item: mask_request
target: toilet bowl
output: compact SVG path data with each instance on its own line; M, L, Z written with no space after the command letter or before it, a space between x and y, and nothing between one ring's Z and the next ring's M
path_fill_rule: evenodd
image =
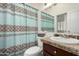
M40 56L42 53L43 48L42 50L43 46L43 45L40 39L42 38L38 37L38 46L33 46L29 48L24 52L24 56Z
M25 51L24 56L39 56L41 54L42 50L41 48L37 46L34 46L30 48Z

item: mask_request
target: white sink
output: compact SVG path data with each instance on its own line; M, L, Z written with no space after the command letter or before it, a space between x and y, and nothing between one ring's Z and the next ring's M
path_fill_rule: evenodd
M68 38L58 37L50 37L51 40L56 41L61 43L70 44L79 44L79 40L71 38L67 39Z

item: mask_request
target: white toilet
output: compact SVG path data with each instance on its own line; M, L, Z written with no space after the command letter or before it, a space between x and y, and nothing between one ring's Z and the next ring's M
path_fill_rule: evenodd
M43 48L43 44L40 39L43 37L38 37L38 46L33 46L29 48L24 52L24 56L40 56L42 53Z

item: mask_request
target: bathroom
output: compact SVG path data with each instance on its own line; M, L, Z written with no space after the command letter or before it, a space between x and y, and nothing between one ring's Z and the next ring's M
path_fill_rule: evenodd
M79 45L78 45L79 43L79 27L78 29L79 21L79 3L0 3L0 56L78 56L79 54L79 47L78 49Z

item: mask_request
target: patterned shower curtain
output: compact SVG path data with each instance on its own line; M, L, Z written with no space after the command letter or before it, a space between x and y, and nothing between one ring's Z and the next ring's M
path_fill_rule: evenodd
M12 4L8 3L10 4L4 3L0 3L0 55L17 55L24 52L26 49L32 46L37 45L37 30L38 32L37 24L38 26L37 21L37 14L38 10L33 8L32 7L27 5L28 4Z

